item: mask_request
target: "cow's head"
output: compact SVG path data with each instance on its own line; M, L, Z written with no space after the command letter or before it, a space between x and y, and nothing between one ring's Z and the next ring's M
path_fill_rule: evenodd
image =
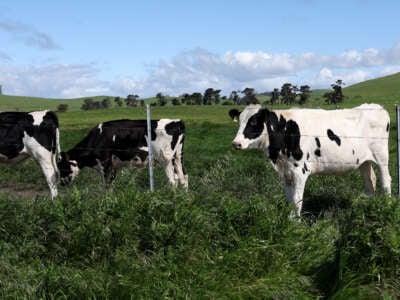
M268 112L266 110L262 109L260 105L249 105L241 112L236 109L229 110L229 115L233 120L238 119L239 123L239 128L235 138L232 143L233 147L236 149L259 148L267 142L266 116Z
M74 180L78 174L80 170L76 161L72 160L70 160L68 154L64 152L60 152L60 159L57 164L60 174L60 181L62 186L64 186L68 184Z

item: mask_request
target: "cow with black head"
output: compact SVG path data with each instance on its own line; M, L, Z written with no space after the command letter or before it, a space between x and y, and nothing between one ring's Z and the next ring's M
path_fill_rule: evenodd
M148 140L147 133L147 120L125 120L114 120L101 123L91 129L87 136L74 147L68 151L61 153L61 159L58 163L61 177L61 183L65 185L74 180L82 168L89 167L99 172L105 185L112 183L115 178L117 169L125 166L129 166L137 168L142 168L146 166L148 162L148 143L151 143L155 161L159 163L164 170L168 180L174 186L179 183L188 189L188 177L184 168L183 155L183 150L185 130L184 123L178 119L163 119L151 121L151 141Z
M287 200L295 206L292 216L300 216L302 206L305 183L310 175L319 174L343 174L358 168L362 174L367 194L374 194L376 185L376 178L371 162L376 163L380 174L380 179L383 191L390 194L391 190L391 179L388 166L389 155L388 150L388 143L390 123L389 113L378 104L364 104L355 108L338 110L306 109L269 110L263 108L259 105L249 105L241 112L236 109L229 110L230 117L239 119L239 128L237 134L232 143L233 147L238 150L254 148L265 152L284 183Z

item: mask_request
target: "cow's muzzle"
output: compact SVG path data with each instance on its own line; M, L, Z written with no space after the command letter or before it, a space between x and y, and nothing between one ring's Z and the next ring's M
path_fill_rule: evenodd
M242 148L242 144L239 142L233 141L232 143L233 147L237 150L241 150Z

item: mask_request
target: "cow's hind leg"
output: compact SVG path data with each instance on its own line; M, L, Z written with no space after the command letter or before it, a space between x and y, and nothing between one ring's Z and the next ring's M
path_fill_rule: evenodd
M52 200L53 199L58 195L57 186L57 171L54 167L52 161L52 157L49 155L47 159L43 159L43 156L42 158L39 162L40 166L45 178L50 190L51 196Z
M364 180L365 189L367 194L372 196L375 192L376 188L376 177L370 161L365 161L359 168L360 172Z
M183 145L181 142L174 156L173 162L174 166L174 170L178 180L187 190L188 187L188 177L185 170L184 166L183 157Z
M28 150L31 155L39 164L46 181L48 185L50 190L51 198L54 199L58 195L57 184L57 169L53 163L55 154L42 147L37 147L32 149L28 147Z

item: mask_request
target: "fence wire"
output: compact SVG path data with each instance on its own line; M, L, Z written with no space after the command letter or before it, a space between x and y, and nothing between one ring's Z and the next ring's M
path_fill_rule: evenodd
M301 162L305 162L309 164L342 165L349 165L354 167L355 169L361 165L356 163L346 162L342 160L334 161L324 161L324 160L315 158L315 160L301 160ZM344 136L336 135L341 139L357 139L378 140L389 141L390 139L394 140L394 138L377 136L362 136L354 135ZM300 142L302 137L307 138L330 138L326 135L303 134L297 135L295 134L291 136L295 136L300 137ZM387 112L384 108L368 108L352 109L348 109L339 109L339 112L343 110L366 111L370 112L373 111L383 111ZM101 148L101 151L111 151L128 152L132 152L132 149L120 148L109 148ZM80 147L79 146L71 148L80 151L93 151L100 149L97 147ZM207 145L207 147L213 147L214 143L207 144L207 136L202 141L202 146ZM271 109L270 111L281 113L282 112L287 111L287 109ZM187 144L191 137L185 132L186 140L186 145L183 147L187 148ZM120 127L119 130L130 130L133 128L124 127ZM248 107L245 109L252 109L259 110L261 107ZM88 128L88 132L93 128L95 128L100 124L96 123L94 127ZM7 146L17 146L21 145L16 143L14 144L7 144ZM328 113L331 111L338 111L338 110L322 110ZM391 166L391 164L380 164L386 167ZM43 145L46 147L54 147L54 144L50 145ZM62 140L63 133L60 132L60 139ZM268 133L262 133L261 135L268 136ZM231 138L232 140L236 137L234 133ZM400 138L398 135L397 140L400 144ZM285 136L285 134L277 133L275 134ZM2 144L6 145L0 141L0 150ZM185 122L184 118L176 118L180 119ZM13 124L6 124L7 127ZM294 159L292 163L297 163ZM223 135L223 138L226 138L226 135ZM187 152L185 151L185 156L187 156ZM295 107L293 110L297 111ZM314 110L311 107L310 110ZM299 108L298 110L303 110ZM0 124L0 129L2 126ZM105 122L109 120L105 120ZM190 172L188 175L190 176ZM399 158L400 160L400 153ZM400 181L399 184L400 187Z

